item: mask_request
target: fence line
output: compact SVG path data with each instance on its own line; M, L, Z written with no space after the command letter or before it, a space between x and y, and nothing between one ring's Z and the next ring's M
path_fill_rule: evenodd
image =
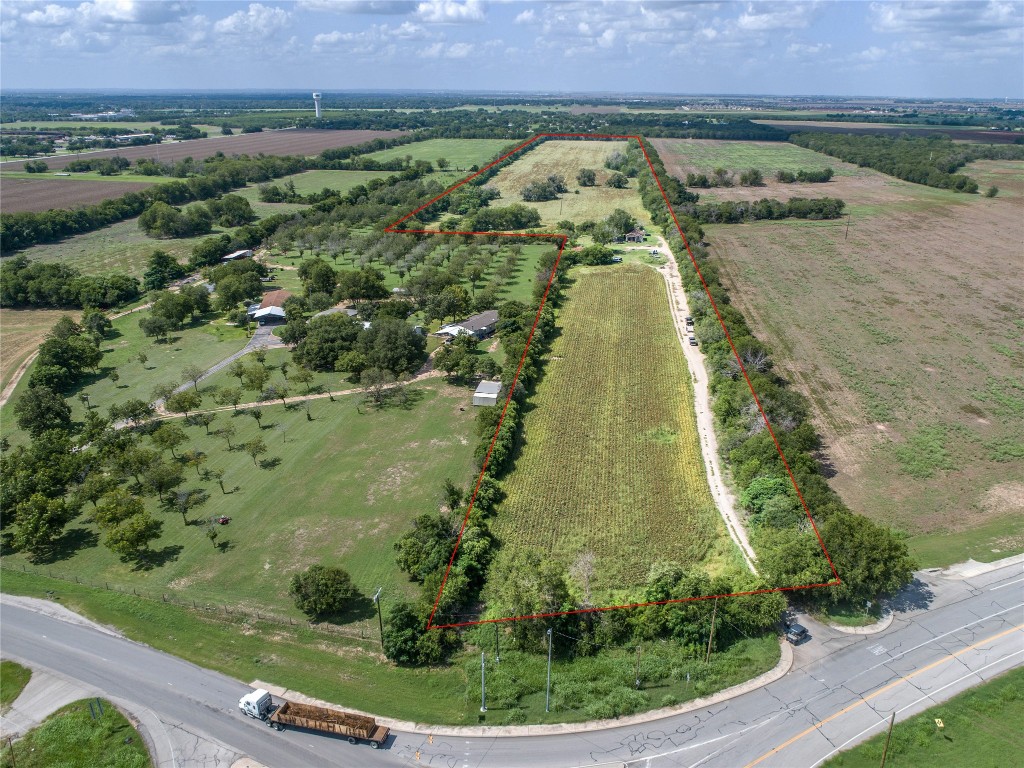
M317 623L302 619L298 620L255 609L232 608L225 604L203 599L199 596L184 598L173 593L160 592L158 597L134 587L125 587L105 581L98 583L83 579L76 575L69 576L49 568L34 568L21 564L15 565L0 561L0 570L7 570L41 576L98 590L110 591L151 601L169 603L192 611L279 624L284 626L303 627L328 634L339 635L354 639L373 641L378 639L377 623L367 619L342 626L328 623Z

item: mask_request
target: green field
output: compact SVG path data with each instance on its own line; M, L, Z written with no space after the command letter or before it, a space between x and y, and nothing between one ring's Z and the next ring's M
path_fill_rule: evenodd
M549 140L533 149L500 171L488 184L500 190L502 197L491 205L507 205L521 203L539 210L545 227L552 227L559 221L567 219L579 223L587 220L598 221L608 216L616 209L624 210L649 227L650 219L636 190L636 181L631 179L629 188L617 189L603 185L612 172L604 168L605 159L613 152L626 152L626 141L567 141ZM523 202L521 192L531 182L545 180L550 173L564 176L569 191L560 195L559 199L543 202ZM576 182L576 174L582 168L594 169L597 174L597 186L580 188Z
M537 550L570 565L584 552L596 555L594 586L601 591L640 584L656 559L674 560L688 566L721 569L734 562L733 550L708 489L697 432L690 375L669 314L662 276L646 266L624 265L580 270L570 288L558 322L562 332L554 341L545 374L525 416L523 446L514 471L504 482L507 498L493 527L504 544L498 559L523 550Z
M23 768L51 768L55 766L88 766L96 768L148 768L153 765L141 735L121 713L108 700L88 699L74 702L62 707L16 742L5 745L0 755L0 763ZM102 715L89 707L95 707L102 706Z
M296 193L303 194L318 193L325 187L345 194L357 185L365 184L372 179L385 178L393 173L384 171L356 171L312 170L275 179L268 183L282 187L290 181L294 184ZM249 199L251 203L258 203L258 185L253 185L233 193ZM272 204L276 207L284 204Z
M412 143L383 150L361 156L370 159L384 161L411 157L413 161L424 160L436 164L437 158L446 158L450 164L449 172L466 171L473 165L482 166L491 160L502 148L515 146L515 140L495 139L430 139L425 141Z
M837 176L852 175L854 171L842 168L840 161L822 154L785 142L724 141L691 139L657 139L653 142L667 165L671 157L685 171L709 174L716 168L738 171L753 168L761 170L766 178L774 175L776 171L820 170L832 166Z
M149 184L159 183L161 177L153 177L124 173L107 177L96 172L76 172L69 175L58 177L63 181L134 182ZM16 171L0 171L0 179L48 179L53 178L55 172L31 173Z
M249 415L220 413L211 430L230 424L237 430L230 451L224 438L207 434L202 426L185 426L189 438L177 453L192 448L208 455L204 469L223 469L226 495L214 479L201 479L195 469L187 469L183 489L202 488L210 494L209 503L189 515L196 522L214 514L232 517L230 526L219 528L221 549L213 548L202 524L185 525L180 514L164 510L153 497L146 504L164 523L162 537L152 544L156 566L144 571L122 562L96 539L94 527L82 518L70 525L65 536L72 553L53 562L51 568L89 580L158 594L163 591L192 599L300 617L287 593L290 575L318 562L346 567L359 589L368 594L381 585L390 596L414 589L395 565L391 544L407 530L413 517L438 506L441 483L446 476L463 484L472 472L471 421L469 390L438 385L415 385L410 405L377 411L363 406L358 395L312 401L310 421L302 408L263 404L262 429ZM269 449L259 466L237 445L261 436ZM22 555L8 555L4 561L11 564L27 562Z
M31 670L10 660L0 660L0 712L4 712L13 704L29 681L31 676Z
M1021 719L1024 708L1024 669L1018 668L895 725L889 745L885 764L893 768L931 768L935 766L970 766L974 768L1001 768L1019 763L1024 747L1024 738L1021 731ZM885 748L886 734L884 730L868 741L840 754L823 764L829 768L873 768L879 765ZM943 721L943 729L938 728L936 719Z
M140 229L137 218L132 218L101 229L67 238L59 242L33 246L20 252L30 260L45 262L60 262L78 269L84 274L92 275L116 272L140 278L145 270L146 261L155 249L166 251L180 261L186 261L195 245L210 235L176 239L156 239L149 237ZM215 227L212 234L216 234L226 231Z

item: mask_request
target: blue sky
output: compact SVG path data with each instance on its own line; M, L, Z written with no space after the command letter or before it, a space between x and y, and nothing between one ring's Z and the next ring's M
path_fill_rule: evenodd
M346 89L407 89L849 95L1024 98L1024 2L1013 0L882 2L687 2L661 1L506 2L477 0L314 0L248 2L133 0L63 2L4 0L0 6L0 84L3 88Z

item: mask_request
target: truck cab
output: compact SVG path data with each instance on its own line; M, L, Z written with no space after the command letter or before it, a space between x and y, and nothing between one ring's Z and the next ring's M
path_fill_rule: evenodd
M267 691L262 689L258 689L239 699L239 707L242 713L250 717L262 720L266 719L270 714L273 708L273 700L271 694Z

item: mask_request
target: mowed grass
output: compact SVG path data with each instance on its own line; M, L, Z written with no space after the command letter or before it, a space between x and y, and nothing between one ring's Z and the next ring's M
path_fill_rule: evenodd
M544 226L552 227L560 220L570 220L577 223L589 220L598 221L608 216L616 209L623 209L648 226L650 220L636 189L636 180L631 179L628 188L616 189L603 185L613 173L604 167L605 159L614 152L625 152L628 144L624 141L571 141L547 140L501 170L489 183L501 192L502 200L492 202L492 206L522 203L540 212ZM561 194L557 200L536 203L522 201L522 190L532 182L545 180L551 173L564 176L569 192ZM579 187L576 181L578 171L584 168L595 170L597 177L597 187Z
M886 764L898 768L931 768L935 766L966 766L999 768L1019 763L1024 746L1024 737L1021 733L1021 714L1024 707L1024 669L1018 668L955 697L894 726L886 757ZM873 768L879 765L885 748L887 735L883 728L880 733L860 745L839 754L822 765L830 768ZM943 728L939 729L935 720L942 720Z
M1024 312L1018 299L1024 289L1019 268L1022 209L1020 198L996 199L946 193L900 182L867 179L858 190L874 190L876 205L854 214L848 237L845 222L765 222L705 227L715 263L721 268L733 299L760 337L769 344L781 373L812 401L815 427L824 436L825 456L836 472L829 482L855 511L918 535L937 534L920 549L925 567L950 561L941 548L948 543L950 555L1004 556L1020 550L1020 543L1007 547L993 540L984 554L977 545L997 534L988 524L1024 511L1024 396L1020 370L1024 369ZM964 547L974 529L989 531Z
M849 175L855 171L840 167L840 161L823 154L785 142L725 141L694 139L654 139L653 143L666 164L676 163L683 171L710 174L716 168L738 171L754 168L762 171L766 178L780 170L795 172L801 170L821 170L830 166L840 175ZM826 186L818 185L824 190Z
M66 315L76 319L81 314L76 310L67 310L18 309L2 308L0 312L0 389L6 388L19 368L37 348L57 320Z
M153 765L141 735L121 713L107 700L83 699L62 707L16 742L4 746L0 758L4 764L26 768L50 768L54 766L92 766L96 768L148 768Z
M596 555L594 586L601 591L635 586L645 578L652 562L671 559L690 567L703 567L725 534L706 481L697 432L690 375L671 321L663 279L650 267L627 265L579 270L557 322L561 332L552 345L548 364L524 420L522 449L514 470L503 484L508 497L494 526L503 546L499 558L523 550L538 551L570 565L583 553Z
M41 244L22 250L21 254L33 261L62 263L80 270L83 274L90 275L117 273L141 278L145 270L146 262L154 250L163 250L182 262L186 262L194 246L210 235L176 239L156 239L149 237L140 229L137 218L132 218L95 231L77 235L55 243ZM226 231L215 227L212 234L218 234Z
M227 439L177 420L189 437L175 453L193 449L206 454L205 470L223 470L226 494L215 481L188 467L180 490L203 489L210 495L207 504L188 513L188 526L179 513L165 510L153 497L146 497L147 507L164 523L161 537L152 544L151 568L122 562L101 543L88 511L68 526L64 540L47 568L96 584L132 588L158 598L162 592L185 600L257 610L301 618L287 592L291 575L316 563L346 568L364 595L383 585L385 595L414 594L415 588L397 568L392 544L409 529L413 517L439 507L442 481L447 477L464 484L473 473L470 392L440 384L410 386L410 405L377 410L363 404L360 394L312 401L309 419L302 407L262 404L262 428L248 414L219 413L211 431L230 424L236 431L229 450ZM217 526L217 547L206 536L206 520L222 514L232 518L229 526ZM261 437L268 450L255 461L238 446ZM14 567L31 564L21 554L4 557Z
M30 680L31 670L15 662L7 659L0 661L0 712L5 711L13 704Z
M363 185L374 179L387 177L395 173L384 171L348 171L326 170L312 170L275 179L267 183L283 188L289 181L293 184L297 193L304 194L318 193L325 188L336 190L342 193L346 193L358 185ZM252 203L259 202L258 185L252 185L234 193L246 198ZM271 204L276 206L285 204Z
M76 172L66 176L57 177L62 181L124 182L135 182L149 184L159 183L163 177L151 177L124 173L117 175L105 176L95 172ZM0 171L0 179L50 179L54 178L54 172L35 173L8 171Z

